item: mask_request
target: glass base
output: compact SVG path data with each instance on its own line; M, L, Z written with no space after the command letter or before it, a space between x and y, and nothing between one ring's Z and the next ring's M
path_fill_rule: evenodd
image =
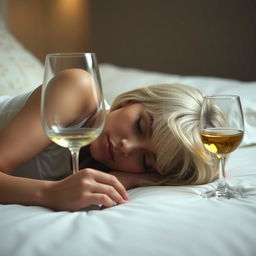
M219 199L228 199L235 198L239 199L242 198L242 194L238 191L237 191L232 188L227 184L223 185L225 186L218 186L217 189L211 191L207 191L207 192L201 194L203 198L214 198L212 197Z

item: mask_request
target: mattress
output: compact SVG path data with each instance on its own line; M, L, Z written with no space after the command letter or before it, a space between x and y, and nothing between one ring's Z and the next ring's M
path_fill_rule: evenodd
M240 199L221 200L202 198L201 194L212 189L216 186L216 181L209 184L194 186L152 186L128 190L130 200L125 204L102 210L95 206L75 212L56 212L42 207L15 205L0 205L0 256L47 256L51 255L60 256L72 255L77 256L99 256L106 255L143 256L158 255L165 256L169 255L182 256L186 255L195 256L201 255L214 256L218 255L229 256L239 255L250 256L256 255L256 169L254 157L256 156L255 107L256 84L215 78L197 77L183 77L118 67L108 64L102 64L100 68L105 97L111 103L114 93L118 94L125 90L156 83L178 82L192 85L201 89L206 93L229 93L233 91L241 96L245 115L246 132L243 144L231 154L227 166L227 182L242 192L244 196Z
M220 200L202 198L201 193L214 187L216 182L204 185L194 186L163 186L138 188L128 191L130 199L126 204L113 207L108 209L100 210L92 207L75 212L56 212L42 207L13 205L0 205L0 235L1 239L0 248L1 256L46 256L50 255L59 256L73 255L78 256L126 255L143 256L168 255L182 256L187 255L194 256L203 255L212 256L221 255L230 256L239 255L254 256L256 251L256 170L254 158L256 154L256 146L238 148L231 156L227 164L227 181L230 185L238 188L245 196L241 199Z

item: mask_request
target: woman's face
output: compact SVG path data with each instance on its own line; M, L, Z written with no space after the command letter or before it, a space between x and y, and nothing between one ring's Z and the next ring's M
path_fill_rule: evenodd
M152 127L153 117L148 112L144 105L137 103L124 103L119 108L112 111L107 114L106 119L105 126L100 136L91 144L90 149L93 158L114 170L129 172L143 172L156 170L156 158L152 141Z

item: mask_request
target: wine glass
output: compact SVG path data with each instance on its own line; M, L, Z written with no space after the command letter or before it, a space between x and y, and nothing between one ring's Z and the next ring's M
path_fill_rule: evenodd
M217 188L214 191L206 192L203 196L208 198L212 197L228 199L233 198L239 198L242 196L239 191L237 191L226 183L225 178L225 162L227 155L236 149L242 141L244 133L244 122L242 108L239 96L233 95L217 95L215 96L205 96L203 101L200 122L200 131L201 139L206 149L217 157L219 165L219 175Z
M57 53L46 55L44 71L44 79L42 88L41 109L41 119L43 128L47 136L54 142L60 146L68 148L71 152L73 173L76 173L79 169L79 152L81 147L89 144L97 138L103 129L105 118L105 107L101 82L97 61L95 53ZM75 71L79 73L76 79L63 79L59 77L64 76L70 71ZM79 113L76 117L70 116L72 112L70 106L76 105L80 106ZM80 100L79 104L67 104L72 99L74 103L76 99ZM62 80L56 83L56 77ZM87 95L90 95L89 100Z

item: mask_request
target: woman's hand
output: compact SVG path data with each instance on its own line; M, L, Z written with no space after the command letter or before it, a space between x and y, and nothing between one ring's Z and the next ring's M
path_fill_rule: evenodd
M64 210L73 211L78 210L93 204L100 204L106 207L110 207L116 204L121 204L128 200L128 196L124 187L118 180L115 176L92 169L84 169L75 174L68 177L62 180L48 183L43 190L42 195L41 193L42 204L46 204L50 208L56 210Z

